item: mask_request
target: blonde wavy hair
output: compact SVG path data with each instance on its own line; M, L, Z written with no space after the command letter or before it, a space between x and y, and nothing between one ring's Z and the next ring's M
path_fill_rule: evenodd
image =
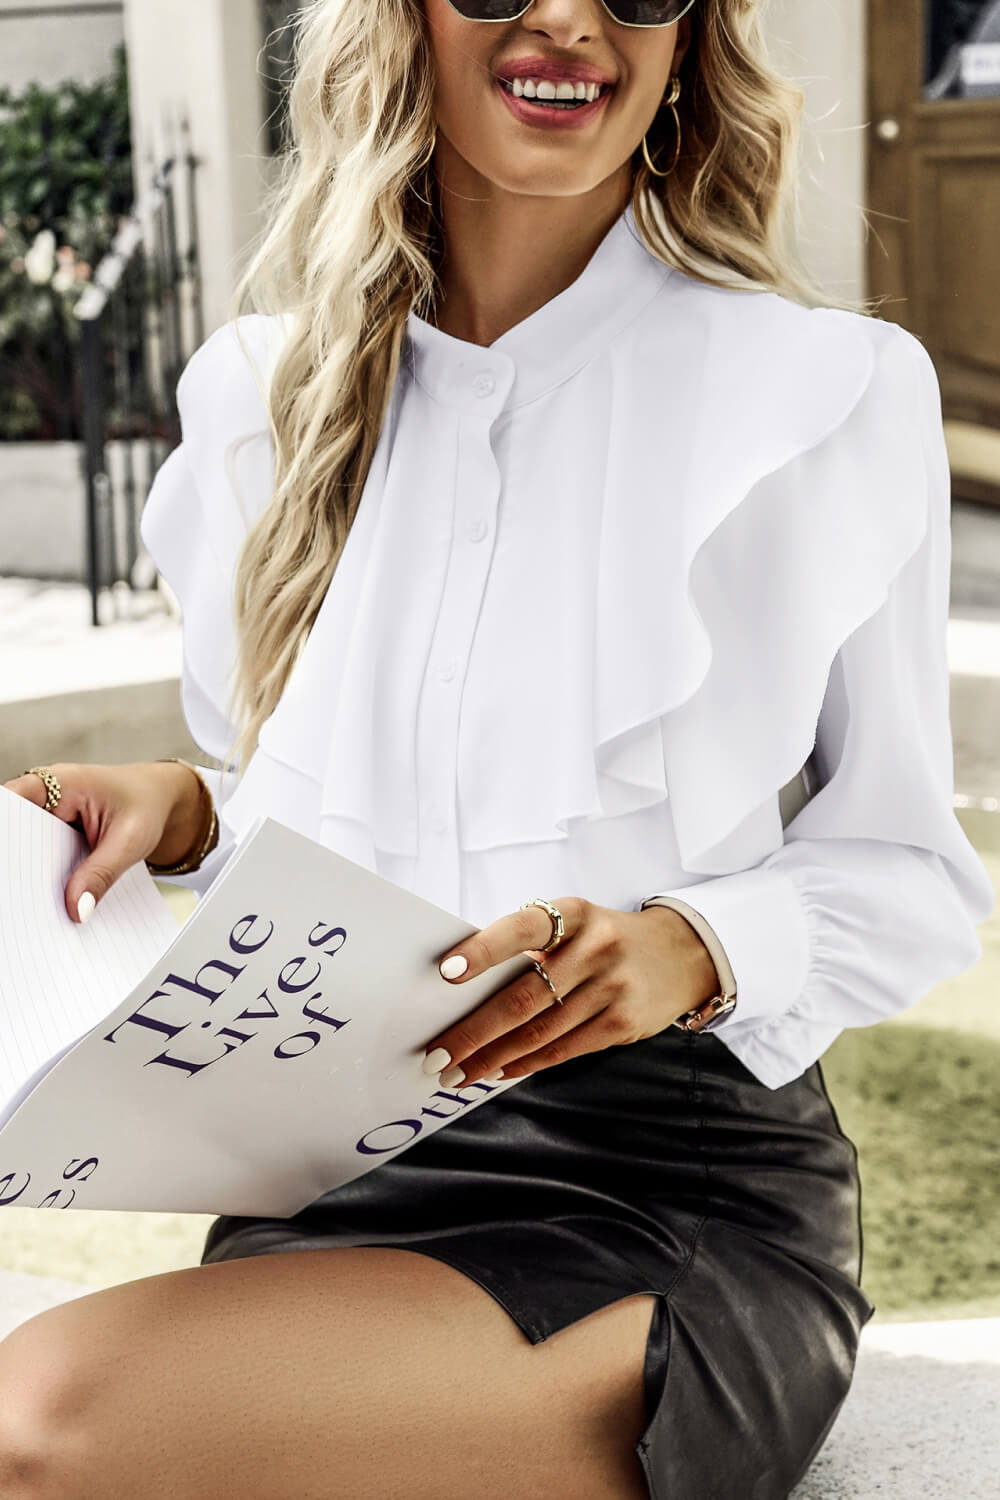
M243 772L314 623L355 516L396 378L408 312L433 322L442 245L434 167L434 73L421 0L312 0L294 16L295 62L288 103L289 143L265 217L266 228L236 290L233 312L291 313L291 330L276 361L267 395L275 455L275 486L270 503L245 540L236 571L234 604L238 643L232 712L240 730L232 755ZM832 298L810 278L799 257L798 144L804 92L770 66L758 0L702 0L691 12L693 38L679 66L682 143L675 170L663 179L650 174L637 144L631 202L637 229L651 254L696 279L727 288L773 291L809 307L826 305L869 314L871 304ZM671 161L675 138L672 112L664 108L646 134L653 161Z

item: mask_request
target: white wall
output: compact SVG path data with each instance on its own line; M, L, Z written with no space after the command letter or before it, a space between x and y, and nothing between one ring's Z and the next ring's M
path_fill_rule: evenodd
M31 81L51 85L70 78L89 83L110 72L113 49L123 38L122 3L98 0L0 0L0 85L20 90Z
M190 120L194 150L199 159L198 210L207 333L230 317L232 287L258 224L262 179L267 166L262 124L264 104L256 67L260 41L257 5L250 0L125 0L125 25L128 50L136 171L140 190L148 181L150 158L158 161L178 147L178 123L185 114ZM183 228L183 203L178 204Z
M852 296L866 296L864 200L866 187L867 121L865 111L867 53L866 0L767 0L763 12L775 67L804 88L806 100L802 124L802 242L810 270L829 291Z

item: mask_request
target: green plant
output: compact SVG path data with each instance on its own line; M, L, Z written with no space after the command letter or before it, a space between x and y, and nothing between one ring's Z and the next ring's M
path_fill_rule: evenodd
M78 438L73 376L78 329L72 309L133 199L130 125L125 48L116 48L111 73L92 84L68 80L50 88L34 83L18 94L0 87L0 440Z

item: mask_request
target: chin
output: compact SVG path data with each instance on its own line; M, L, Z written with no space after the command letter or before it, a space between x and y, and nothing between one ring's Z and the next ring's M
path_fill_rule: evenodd
M586 172L575 173L567 171L565 162L554 161L549 164L503 170L487 170L477 167L482 176L504 192L525 196L552 198L581 196L591 191L603 180L606 174L594 173L592 163L588 163Z

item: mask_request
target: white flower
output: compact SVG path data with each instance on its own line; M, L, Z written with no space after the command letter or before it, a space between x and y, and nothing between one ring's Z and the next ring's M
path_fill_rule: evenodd
M77 279L74 267L63 263L55 273L51 281L52 288L59 293L65 293L73 289Z
M43 285L51 281L55 267L55 257L56 241L54 233L48 229L43 229L37 234L31 247L24 256L25 271L30 281L37 285Z

